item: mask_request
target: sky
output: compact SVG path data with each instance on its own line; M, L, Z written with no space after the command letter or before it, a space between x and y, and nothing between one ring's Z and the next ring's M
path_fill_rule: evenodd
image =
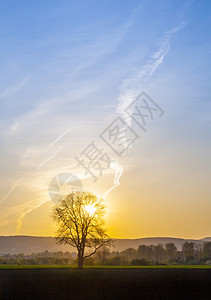
M211 235L211 202L210 179L211 172L210 153L211 148L210 129L211 102L210 97L211 65L211 33L211 2L207 0L195 1L134 0L70 1L13 1L0 0L0 158L0 235L27 235L54 236L56 229L50 215L56 202L55 193L65 194L78 185L104 198L107 209L106 225L111 236L117 238L134 238L162 236L189 238L202 238ZM134 137L133 143L125 139L122 144L122 154L109 145L108 135L114 122L121 122L125 131ZM154 107L153 116L146 116L146 129L134 120L134 105L144 99ZM91 144L98 155L98 163L87 171L87 154ZM94 164L94 159L88 162Z

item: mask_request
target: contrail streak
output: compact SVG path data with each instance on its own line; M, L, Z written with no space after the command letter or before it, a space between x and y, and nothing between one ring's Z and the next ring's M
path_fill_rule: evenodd
M0 204L2 204L10 195L14 190L20 183L22 180L22 178L21 178L16 182L14 184L8 192L5 196L3 196L5 197L0 200Z
M120 185L120 178L123 172L123 167L116 161L112 163L111 164L111 168L115 169L115 172L114 185L106 191L102 197L102 198L106 198L107 196L112 190Z
M49 146L50 147L52 147L54 145L64 136L70 131L70 128L69 128L65 131L54 140Z
M17 221L18 223L16 231L16 234L18 234L22 226L22 222L26 215L28 214L37 208L38 208L45 203L51 200L45 200L40 203L30 208L26 211L22 213L20 217L19 217Z
M126 115L124 112L125 110L130 104L139 94L144 84L148 81L163 62L170 49L170 42L173 35L175 33L183 27L184 23L182 23L170 31L166 33L165 37L161 45L157 51L150 57L150 59L133 78L128 79L122 86L122 91L118 99L117 113L122 115L122 116L128 125L128 120ZM113 162L111 168L115 169L115 175L114 182L113 186L104 193L103 198L106 198L112 190L120 185L120 178L123 173L123 168L117 161ZM34 206L26 211L20 216L18 220L17 233L19 232L22 226L22 222L25 216L49 200L46 200ZM49 146L51 148L58 142L69 132L70 128L68 128L52 142ZM48 162L52 159L55 158L59 151L56 152L56 153L47 159L38 166L37 171L41 168ZM6 199L12 192L16 186L15 184L11 189L6 196L2 199L0 203Z
M130 120L126 114L125 109L130 105L133 100L138 97L143 88L143 85L148 81L163 62L170 49L170 43L173 35L182 28L186 24L183 22L176 27L166 33L161 45L157 51L152 54L149 60L134 77L126 80L122 86L122 91L118 99L117 113L121 115L127 124L130 125Z
M120 114L127 124L131 126L131 120L124 111L140 93L142 90L144 84L148 81L163 62L170 49L170 44L172 36L186 24L182 21L179 25L166 33L162 43L158 50L152 54L150 59L133 78L129 79L124 83L122 87L122 91L118 99L117 113ZM120 185L120 178L124 170L122 166L117 163L114 167L115 171L114 185L109 189L107 190L103 196L104 198L115 188Z
M59 150L54 154L44 161L40 163L38 167L37 166L37 170L38 170L45 166L47 162L48 163L50 160L54 159L61 150L62 149Z

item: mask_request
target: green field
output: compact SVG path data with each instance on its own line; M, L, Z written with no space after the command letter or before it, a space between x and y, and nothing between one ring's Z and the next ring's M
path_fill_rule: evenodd
M211 269L211 265L166 265L158 266L160 265L156 265L154 266L85 266L84 269L171 269L169 268L176 269ZM77 267L75 266L49 265L0 265L0 269L77 269Z

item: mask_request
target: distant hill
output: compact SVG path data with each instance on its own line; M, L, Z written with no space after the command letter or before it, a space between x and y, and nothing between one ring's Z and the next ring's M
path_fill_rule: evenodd
M75 248L67 245L56 245L54 237L45 237L23 236L0 236L0 254L4 254L8 253L12 254L25 253L23 254L37 253L42 252L46 250L51 251L64 251L75 252L76 250ZM198 244L201 244L205 242L211 241L211 237L207 237L199 240L190 239L186 239L166 237L148 237L150 238L130 239L114 239L114 245L110 250L121 251L128 248L133 248L137 249L139 245L150 245L164 244L172 242L177 246L178 250L180 250L183 243L187 241L190 242L194 242Z
M201 241L206 242L211 242L211 237L208 237L201 239Z

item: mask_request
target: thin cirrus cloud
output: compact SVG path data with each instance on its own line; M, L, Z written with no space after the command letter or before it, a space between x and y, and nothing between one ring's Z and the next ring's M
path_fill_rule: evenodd
M2 101L10 97L12 97L16 95L20 90L24 89L24 88L30 80L31 78L31 76L30 76L23 78L23 79L16 83L10 85L4 90L0 93L0 101Z
M131 103L140 93L143 89L144 86L147 82L153 75L154 73L164 61L164 60L170 49L170 45L173 35L183 28L186 22L183 22L171 30L166 32L160 46L158 50L151 55L149 60L134 77L125 80L121 88L121 92L118 101L117 112L125 118L126 123L128 120L127 116L125 116L125 110Z
M121 89L121 93L118 99L118 103L117 112L121 114L122 112L138 94L146 81L150 79L153 74L162 63L170 48L170 42L173 34L183 27L180 25L165 34L165 37L159 49L154 53L152 53L150 61L141 68L140 72L132 78L128 80L122 85ZM123 173L123 168L116 159L115 164L110 167L115 170L114 182L113 186L108 189L104 194L104 197L107 197L110 192L116 187L120 185L120 178ZM33 114L36 118L42 113L48 113L49 107L54 108L55 105L57 105L57 100L53 101L49 101L49 105L45 101L43 106L41 103L41 109L37 109L27 114L27 118L30 123L34 119L32 118ZM117 45L121 40L128 30L132 23L134 19L135 13L126 24L123 29L116 41L112 46L108 48L106 52L103 51L101 55L103 56L107 53L114 51ZM42 200L39 204L35 203L31 205L30 209L24 209L20 216L18 220L18 226L17 233L21 230L23 219L24 221L25 216L46 202ZM57 156L58 153L60 153L61 149L48 157L37 166L37 170L43 167ZM70 131L67 129L57 137L49 146L52 147L64 137ZM89 62L88 64L84 64L77 68L81 71L83 70L91 65ZM60 105L65 103L65 100L58 99ZM11 189L12 192L17 187L19 183L14 185ZM96 63L95 59L92 64ZM24 116L22 116L22 120L24 120ZM9 197L10 193L5 197ZM27 202L25 206L28 206Z
M167 32L160 47L156 52L152 54L149 62L143 66L136 76L126 81L123 85L121 89L121 93L118 99L117 113L121 115L125 120L128 125L131 125L130 121L125 113L126 108L130 105L139 94L142 90L145 83L152 77L154 73L164 61L165 56L167 55L170 49L170 42L173 35L183 27L185 23L183 22L178 26ZM114 185L105 192L104 197L107 197L110 192L116 187L120 186L120 178L122 175L124 170L122 166L116 160L116 164L110 166L115 170Z
M185 10L188 5L183 5L171 2L159 1L161 5L155 4L151 7L152 1L143 1L141 6L131 12L131 8L124 11L124 17L119 15L119 11L125 7L112 8L112 16L106 16L101 22L88 19L69 31L67 26L63 28L58 27L56 32L45 32L46 36L41 35L39 39L29 39L18 52L26 53L26 58L20 60L24 65L22 71L26 69L31 74L31 68L35 70L30 81L25 80L24 76L13 85L8 84L6 88L0 93L0 103L10 109L7 120L2 120L1 124L5 128L1 129L3 147L8 149L4 165L7 177L4 181L8 185L7 189L2 185L5 192L0 201L1 207L5 215L1 218L14 226L16 232L23 233L29 220L26 216L33 212L37 216L40 211L49 213L43 204L49 201L48 194L48 185L51 179L60 172L78 172L77 165L73 163L74 157L99 134L98 130L113 116L119 113L126 120L124 110L139 94L146 87L150 89L149 94L153 93L166 102L165 118L169 118L168 109L179 107L182 101L179 97L174 101L169 91L174 85L175 68L183 68L177 56L185 54L187 44L183 43L183 39L187 37L191 39L191 29L190 24L180 20L186 17ZM145 176L144 182L150 186L150 178L156 181L155 175L156 171L162 173L164 177L167 168L164 164L155 171L155 167L162 161L165 152L170 146L171 139L166 129L158 138L169 139L164 150L159 149L157 141L154 133L147 135L147 141L141 151L137 151L133 157L128 156L128 161L133 159L133 165L122 160L114 159L109 172L103 179L104 189L104 197L115 195L114 203L120 197L126 208L127 200L127 187L134 178L141 178ZM137 179L137 190L130 199L134 206L139 205L141 188ZM17 179L10 187L9 172L14 175L15 168L17 178L24 178L20 183ZM138 169L143 159L146 173ZM80 175L85 186L87 177L81 171ZM163 202L168 202L166 195L171 193L166 193L160 196ZM172 133L173 121L169 120L168 130ZM179 14L174 7L182 6L184 10ZM150 154L156 151L156 155L150 164ZM182 93L179 83L175 93ZM149 144L153 136L152 151ZM8 102L8 106L4 105L3 100ZM114 189L120 185L121 178L121 189ZM181 142L182 133L177 140ZM204 118L200 118L200 122L204 122ZM133 216L137 215L134 209ZM187 115L185 121L189 122ZM126 186L123 181L128 181ZM17 169L21 174L17 175ZM132 174L129 179L128 173ZM133 2L132 6L138 4ZM174 114L176 124L176 113ZM181 126L185 123L179 122Z
M102 36L100 41L90 46L92 47L85 49L90 52L90 56L86 51L85 61L82 60L79 65L72 69L72 76L75 76L81 72L95 64L106 55L113 52L117 47L120 42L128 31L132 25L137 13L137 10L135 10L126 22L125 24L118 28L112 33L104 37ZM11 136L11 134L21 134L21 130L27 127L36 122L39 117L44 115L48 115L50 111L54 110L57 105L63 105L69 101L69 97L59 97L57 99L41 102L36 109L34 109L15 119L15 122L13 123L9 132ZM14 96L18 92L25 87L28 82L29 82L29 78L25 78L16 84L12 85L7 88L0 94L0 98L6 98ZM30 209L25 210L24 207L21 207L22 212L20 217L18 220L18 231L20 230L22 225L22 221L27 214L31 212L39 206L35 203ZM52 154L44 160L39 163L37 167L37 171L38 170L43 167L57 156L57 155L62 150L60 149L52 155ZM9 190L7 194L1 200L0 204L6 200L20 184L22 180L17 180L12 186ZM51 148L65 136L70 131L67 129L57 137L49 146ZM21 164L24 168L26 158L23 154L21 160ZM41 71L47 67L50 68L48 63L42 66L40 70ZM31 157L27 150L27 160ZM46 201L41 201L40 205L42 205ZM86 56L90 58L86 62ZM32 152L31 154L33 159L34 152ZM26 208L28 205L26 202ZM97 87L92 87L95 89ZM39 130L39 127L36 129ZM23 151L26 153L26 150Z
M21 182L22 182L23 178L21 178L16 181L15 182L4 197L0 200L0 204L2 204L13 192L16 188L17 187L18 187Z

